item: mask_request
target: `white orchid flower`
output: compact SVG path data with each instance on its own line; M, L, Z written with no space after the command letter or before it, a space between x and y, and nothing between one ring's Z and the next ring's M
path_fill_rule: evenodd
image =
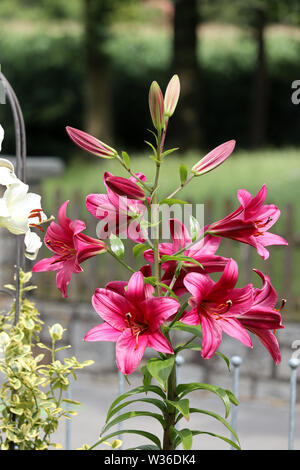
M0 185L7 187L3 195L0 199L0 226L5 228L15 235L25 235L24 239L26 250L25 256L31 259L35 259L39 249L42 245L40 238L36 233L31 232L31 227L36 227L43 231L40 226L47 218L42 209L41 204L41 196L37 194L28 192L30 187L16 177L13 166L7 159L0 159ZM3 129L0 125L0 150L4 133Z

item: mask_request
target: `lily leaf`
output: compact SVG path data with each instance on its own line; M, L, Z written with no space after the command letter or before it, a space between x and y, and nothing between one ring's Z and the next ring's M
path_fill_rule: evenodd
M195 264L202 268L203 268L203 265L196 260L190 257L182 255L164 255L161 257L161 261L163 262L170 261L181 261L183 262Z
M140 244L135 245L132 250L133 252L134 258L136 258L140 256L140 255L144 253L144 251L150 248L148 244L144 243L140 243Z
M111 234L110 237L110 241L111 249L116 256L121 259L124 257L125 248L123 243L120 238L113 234Z
M183 164L181 164L180 167L179 171L180 173L180 181L183 186L186 181L188 176L188 172L187 167Z
M177 396L181 399L186 395L191 392L197 390L206 390L211 392L217 395L222 401L225 407L225 418L227 418L229 414L231 406L231 400L229 395L227 391L220 387L208 384L200 383L189 383L187 384L179 384L176 389Z
M152 358L147 361L147 367L150 373L165 391L167 387L167 381L174 366L175 362L175 358L174 356L167 359Z
M177 204L189 204L187 203L189 202L178 199L172 198L166 198L159 202L159 205L166 204L170 206Z
M176 448L179 443L181 440L184 450L189 450L192 448L193 438L193 434L191 430L186 428L181 430L176 429L176 433L177 433L179 439L178 439L176 444Z
M189 400L187 399L183 399L177 401L165 400L167 404L168 404L176 408L187 421L189 421Z
M126 151L122 151L122 158L125 165L127 169L130 169L130 158L127 152Z

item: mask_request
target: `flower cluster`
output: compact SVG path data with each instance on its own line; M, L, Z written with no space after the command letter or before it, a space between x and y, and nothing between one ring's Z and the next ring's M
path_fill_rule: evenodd
M288 244L282 237L268 231L280 217L280 210L273 204L265 204L267 189L264 184L255 196L241 188L237 194L239 204L236 210L221 220L205 225L190 215L188 228L185 218L162 216L161 208L175 204L184 207L186 202L173 197L188 184L224 163L232 153L237 143L233 139L218 145L189 170L182 162L179 169L180 185L171 194L159 200L159 192L164 188L159 183L161 163L177 149L164 149L169 120L173 115L179 99L180 85L178 76L174 74L163 94L157 81L151 84L149 94L149 108L154 130L154 142L148 142L156 169L153 182L142 173L133 171L129 155L124 151L120 154L111 147L85 132L68 126L66 130L73 142L82 149L96 156L117 161L128 174L127 178L104 171L105 194L89 194L86 199L86 207L89 213L98 220L97 238L86 235L86 224L81 220L71 220L66 214L69 201L64 202L58 212L57 222L51 221L43 241L53 256L38 261L33 268L33 272L56 271L56 283L63 297L67 297L67 290L73 273L81 273L83 261L99 254L111 256L131 273L128 281L110 281L105 288L96 289L92 298L92 305L102 321L85 334L84 341L108 341L116 343L116 363L122 374L129 375L137 369L148 347L158 352L158 357L151 357L142 369L144 385L120 396L111 406L99 440L91 449L105 440L115 436L116 432L103 436L114 424L135 416L151 416L160 421L164 432L162 444L155 434L138 430L122 431L143 435L152 441L155 449L173 450L182 442L184 449L191 449L193 434L203 434L204 431L178 430L177 423L183 417L188 420L190 412L206 413L222 422L231 432L236 441L216 435L238 449L239 445L235 431L225 420L215 413L189 407L189 400L184 397L192 390L207 390L219 396L224 403L227 417L230 410L230 403L238 404L231 392L209 384L176 384L176 354L192 346L200 351L203 359L210 359L218 351L224 332L251 349L252 345L251 333L256 336L269 352L277 365L281 360L276 331L283 328L281 310L285 301L276 309L277 294L268 275L254 268L262 284L259 288L251 284L237 288L238 266L236 260L216 254L224 238L252 246L265 261L269 256L268 246ZM39 237L30 231L33 226L39 228L46 218L41 208L39 195L28 193L28 186L18 180L9 161L0 159L0 182L6 189L0 201L0 225L17 234L24 234L28 254L34 257L40 245ZM145 262L136 270L124 261L124 238L129 238L134 245L133 252L135 258L143 254ZM118 414L123 407L137 401L154 404L160 409L161 415L146 411ZM173 329L191 333L191 338L185 343L176 344L171 335ZM154 392L158 397L119 403L135 393ZM167 225L169 232L168 241L162 236ZM0 126L0 148L4 132ZM154 378L159 386L150 385Z
M149 94L149 105L152 121L156 131L155 140L156 146L147 141L153 151L152 159L156 162L156 175L154 183L150 185L144 174L132 172L129 155L123 151L121 157L114 149L86 133L71 127L67 127L68 134L79 147L97 156L118 160L129 174L129 178L115 176L106 171L103 177L107 194L89 194L86 199L87 210L99 221L96 240L82 233L86 227L82 221L67 219L66 212L68 201L63 204L58 213L58 224L52 221L43 241L54 254L51 258L38 261L33 271L57 271L57 285L65 298L72 273L81 272L81 263L92 256L106 252L112 255L133 273L128 282L114 281L96 290L92 298L92 305L103 322L91 329L85 336L86 341L116 341L116 359L118 367L123 374L131 374L138 366L148 346L163 355L171 355L177 350L170 342L169 332L173 325L180 329L180 325L200 325L202 338L201 355L207 360L214 355L221 342L223 332L235 338L248 347L253 347L249 332L257 336L272 356L277 365L280 361L280 352L275 332L283 327L280 309L276 309L277 295L268 276L260 271L255 270L262 282L262 287L258 288L250 284L237 289L238 267L236 261L216 254L222 239L227 238L253 246L264 260L270 255L266 247L273 245L287 245L285 239L268 231L281 215L279 210L274 204L264 204L268 190L264 184L254 197L244 189L239 190L237 196L240 205L236 210L222 219L200 229L196 236L192 236L187 228L180 220L173 218L168 221L171 235L171 242L161 242L157 237L150 240L148 227L160 225L159 218L154 218L147 226L146 215L159 204L157 193L160 166L164 158L174 150L163 151L168 123L176 108L180 91L179 79L176 74L171 80L164 96L157 82L152 83ZM171 201L173 196L194 178L201 176L222 164L234 151L235 141L231 140L216 147L191 168L190 172L181 164L181 186L167 198ZM121 260L123 254L113 249L112 237L120 241L121 234L141 246L147 264L136 271ZM220 273L219 280L213 281L211 273ZM104 240L111 238L111 249Z

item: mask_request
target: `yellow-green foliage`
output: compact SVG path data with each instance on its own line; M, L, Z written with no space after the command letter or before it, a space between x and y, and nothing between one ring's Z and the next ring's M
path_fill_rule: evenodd
M56 347L57 341L61 340L64 331L61 325L55 324L49 330L51 348L40 342L39 337L43 324L34 303L24 297L25 292L31 290L32 286L24 286L31 280L31 273L20 272L20 312L18 321L15 325L15 303L7 314L0 313L0 377L2 384L0 391L0 444L2 450L16 449L25 450L47 450L50 446L58 448L62 446L52 442L51 436L57 429L61 418L69 418L77 412L65 408L64 403L78 406L79 402L69 400L64 398L64 392L69 388L69 375L76 379L75 371L91 364L93 361L78 362L75 357L67 358L62 362L56 359L56 353L70 346ZM36 353L37 349L48 351L51 360L47 363L41 363L46 355ZM14 286L5 286L14 291Z

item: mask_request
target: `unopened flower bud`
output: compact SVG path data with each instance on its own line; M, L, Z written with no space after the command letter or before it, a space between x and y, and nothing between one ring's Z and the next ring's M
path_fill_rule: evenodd
M157 82L153 81L150 87L149 96L149 104L150 112L152 120L154 126L157 130L161 130L164 126L164 100L162 92Z
M168 85L165 93L164 104L164 110L165 116L171 117L173 114L177 105L180 93L180 83L178 75L174 75L171 79Z
M108 176L105 181L108 187L114 192L120 196L125 196L130 199L145 200L145 194L142 188L140 188L137 184L130 180L122 177L112 176Z
M234 149L235 145L235 140L231 140L224 143L215 148L204 157L196 164L193 167L191 171L196 175L194 176L199 176L208 172L212 170L221 164L230 156Z
M62 326L58 323L55 324L49 328L49 332L51 337L53 341L57 341L62 339L63 334L64 330Z
M109 159L115 158L117 154L117 151L107 145L89 134L83 131L67 126L66 130L69 136L73 141L77 145L88 152L100 157L104 158Z

